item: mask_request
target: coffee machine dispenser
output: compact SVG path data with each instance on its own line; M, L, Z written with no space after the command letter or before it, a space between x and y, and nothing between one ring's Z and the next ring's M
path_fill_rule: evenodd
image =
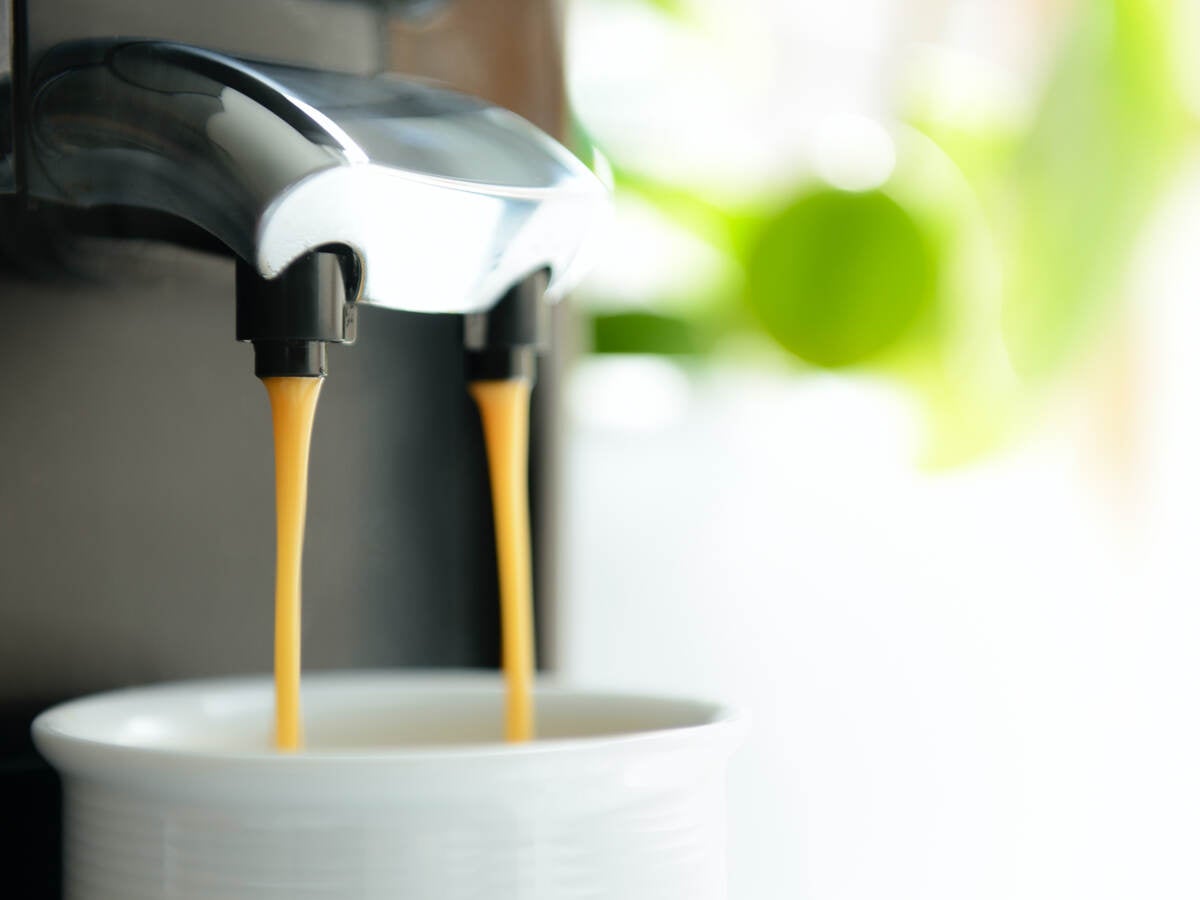
M578 272L578 252L604 194L585 167L528 122L495 105L387 72L450 76L476 91L527 81L540 101L526 111L552 128L562 114L553 2L401 2L382 0L20 0L0 5L7 55L0 55L0 281L11 363L0 396L0 850L5 878L29 898L57 897L57 784L27 742L28 723L36 711L64 697L130 684L269 669L273 527L269 416L258 374L330 370L314 434L305 571L305 666L310 669L386 666L495 666L498 656L495 568L488 493L478 422L464 386L464 330L476 365L506 365L513 340L533 341L532 326L502 319L531 312L530 293L562 294ZM534 482L544 484L553 418L545 401L537 409ZM549 542L535 538L535 561L545 587Z

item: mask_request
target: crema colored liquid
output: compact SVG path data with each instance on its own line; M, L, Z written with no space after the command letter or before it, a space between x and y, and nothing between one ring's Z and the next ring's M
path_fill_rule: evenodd
M525 379L472 382L470 391L480 410L488 459L494 510L501 608L502 666L506 684L506 738L510 741L525 741L533 738L534 722L532 692L534 669L534 646L531 548L528 491L528 462L529 416L531 384Z
M300 707L301 643L301 581L310 444L315 411L323 377L271 377L263 379L271 404L275 454L277 532L277 557L275 611L275 745L279 750L292 751L300 749L303 740Z
M473 382L469 388L480 410L487 452L494 510L501 606L502 665L506 684L505 734L508 741L524 741L533 738L534 722L532 694L534 659L531 546L528 497L528 460L530 381L523 379ZM301 580L311 433L322 379L309 377L276 377L263 379L271 404L275 452L277 547L275 614L275 746L282 751L300 750L303 739L300 703L301 648Z

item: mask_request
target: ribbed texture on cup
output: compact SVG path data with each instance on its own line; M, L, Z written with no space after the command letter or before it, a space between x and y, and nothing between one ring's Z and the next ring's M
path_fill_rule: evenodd
M719 900L725 896L723 772L714 772L687 784L637 786L571 796L570 790L446 804L429 797L416 802L328 808L260 809L244 798L176 799L68 779L65 788L66 900L431 900L570 900L588 898L631 900Z

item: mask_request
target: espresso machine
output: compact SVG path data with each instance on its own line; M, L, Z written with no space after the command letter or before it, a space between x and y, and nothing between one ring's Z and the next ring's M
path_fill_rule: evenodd
M270 669L274 537L270 420L258 375L328 373L313 438L305 570L305 669L497 665L498 657L496 572L487 477L477 416L465 389L464 369L497 374L525 365L544 337L543 306L570 287L581 267L580 249L605 201L589 170L535 126L493 102L446 90L428 78L492 97L554 132L562 128L562 94L556 4L550 0L416 0L16 0L0 3L0 287L10 360L0 404L0 896L58 897L58 786L28 741L29 720L41 709L66 697L132 684ZM553 571L547 482L553 470L553 359L538 383L533 450L535 569L544 607Z

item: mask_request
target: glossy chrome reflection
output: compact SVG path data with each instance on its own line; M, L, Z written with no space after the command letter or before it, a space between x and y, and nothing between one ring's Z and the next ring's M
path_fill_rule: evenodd
M582 266L578 253L607 204L606 192L586 167L551 139L516 115L456 93L387 77L371 78L242 61L180 43L144 42L84 42L58 48L43 57L33 81L28 189L32 196L77 207L118 206L152 209L180 217L209 231L270 279L308 251L332 245L347 246L361 261L360 300L416 312L469 312L486 308L513 284L536 270L549 269L552 297L571 286Z

